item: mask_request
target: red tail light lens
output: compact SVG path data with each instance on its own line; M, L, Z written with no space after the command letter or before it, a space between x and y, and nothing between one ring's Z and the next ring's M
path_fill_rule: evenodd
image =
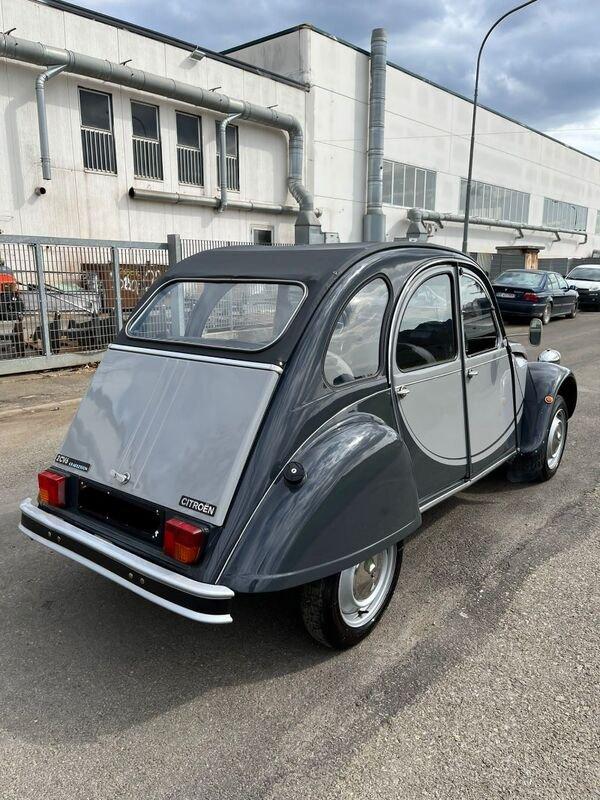
M163 545L164 553L181 563L190 564L197 562L204 548L207 532L205 528L197 527L192 524L176 518L170 518L165 523Z
M523 300L530 302L539 302L540 299L538 295L532 292L525 292L523 295Z
M38 474L38 484L39 490L38 497L38 501L45 504L56 507L65 507L66 503L66 477L50 470L45 470Z

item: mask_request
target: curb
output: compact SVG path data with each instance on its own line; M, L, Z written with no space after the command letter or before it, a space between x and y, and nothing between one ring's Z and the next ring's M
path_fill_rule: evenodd
M1 411L0 412L0 420L13 417L18 415L22 415L50 410L57 411L64 407L68 407L79 404L82 398L78 397L59 401L17 408L11 408Z

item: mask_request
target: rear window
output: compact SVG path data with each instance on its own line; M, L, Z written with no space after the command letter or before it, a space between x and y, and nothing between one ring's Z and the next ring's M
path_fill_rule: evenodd
M502 273L495 279L494 284L505 286L512 286L524 288L539 288L544 280L545 275L529 270L524 270L520 271L510 271Z
M260 350L270 345L278 339L289 324L303 301L306 291L303 285L292 283L213 281L180 281L164 285L129 323L127 330L128 336L149 340L186 343L236 350Z

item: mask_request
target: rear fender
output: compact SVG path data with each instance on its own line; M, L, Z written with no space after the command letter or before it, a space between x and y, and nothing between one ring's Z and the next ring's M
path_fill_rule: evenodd
M345 411L335 417L307 441L292 458L306 471L302 483L294 485L285 480L283 470L276 478L243 531L224 569L219 581L239 592L273 591L303 584L338 572L361 561L392 543L400 540L419 527L421 520L409 452L394 425L371 412ZM388 392L385 401L391 406Z
M573 415L577 402L577 385L575 377L568 368L555 364L544 362L532 362L528 364L523 410L520 425L520 452L526 455L536 453L543 445L550 418L552 414L554 402L557 396L562 396L566 402L569 416Z

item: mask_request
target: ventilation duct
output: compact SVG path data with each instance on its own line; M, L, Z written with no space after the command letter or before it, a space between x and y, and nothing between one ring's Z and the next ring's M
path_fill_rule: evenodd
M387 34L383 28L373 29L371 40L370 79L367 169L367 208L363 223L363 241L385 241L386 231L386 223L382 208L383 192L383 170L386 84Z

